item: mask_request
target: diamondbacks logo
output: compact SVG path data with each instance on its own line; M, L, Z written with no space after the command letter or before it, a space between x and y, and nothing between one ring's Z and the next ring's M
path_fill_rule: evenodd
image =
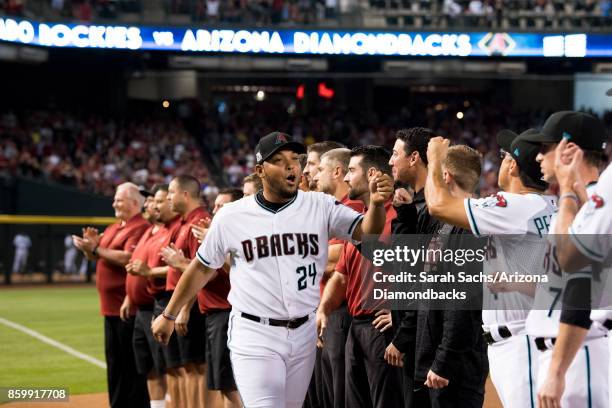
M488 56L498 55L505 56L510 54L516 47L516 43L509 34L505 33L487 33L478 44L479 48L485 52Z
M275 145L276 144L287 143L287 135L282 133L278 133L276 137Z
M496 206L501 207L507 207L507 202L504 196L503 196L499 194L495 194L497 195L492 195L486 198L476 205L482 208L487 208Z
M496 197L497 201L496 206L503 207L507 207L507 202L504 196L497 194Z
M604 199L600 196L596 194L593 194L591 197L595 210L596 209L603 207L604 203Z

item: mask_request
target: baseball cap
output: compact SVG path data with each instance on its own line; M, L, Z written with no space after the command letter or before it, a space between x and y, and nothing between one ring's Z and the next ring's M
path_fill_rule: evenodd
M290 150L300 154L307 152L304 145L298 142L292 140L290 135L280 132L273 132L261 138L255 149L256 160L258 164L261 164L277 152L281 150Z
M499 132L496 138L498 143L502 149L511 155L518 164L520 171L529 176L531 180L543 189L548 188L548 183L542 180L543 176L539 163L536 162L536 157L539 152L539 145L524 139L539 133L536 129L529 129L523 132L519 135L512 131L507 129Z
M540 131L522 137L523 140L537 144L552 143L558 143L564 138L574 143L584 150L604 151L607 138L603 123L597 118L589 114L583 112L569 111L561 111L553 114L547 119Z

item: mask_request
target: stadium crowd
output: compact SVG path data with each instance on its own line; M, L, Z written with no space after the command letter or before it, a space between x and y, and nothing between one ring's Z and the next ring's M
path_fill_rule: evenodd
M148 118L141 120L118 121L95 115L81 115L55 110L27 111L19 115L12 112L6 112L0 115L0 175L32 177L74 186L82 190L112 196L117 185L127 181L132 181L140 185L168 182L175 174L192 174L202 181L204 188L211 186L209 171L202 158L200 148L178 120Z
M145 2L141 0L0 0L0 9L7 14L17 16L28 16L47 15L86 21L120 18L123 12L141 15L146 12L161 12L166 16L184 16L193 22L266 25L279 23L283 25L329 23L342 14L337 0L165 0L158 2ZM610 23L612 0L575 0L571 1L551 0L370 0L368 4L355 1L345 4L342 8L350 13L358 12L365 18L380 11L391 12L386 16L394 20L401 15L407 16L406 25L417 24L413 18L417 18L421 26L445 21L450 26L491 26L502 27L509 26L525 28L531 26L542 28L553 27L567 23L565 27L580 26L584 20L595 26L602 26ZM394 16L393 11L402 13Z
M93 115L78 115L56 110L42 110L20 114L9 112L0 115L0 175L17 175L42 179L74 186L80 189L110 196L118 184L129 181L142 185L168 182L176 174L194 174L202 183L204 195L213 199L218 189L208 167L201 152L202 145L214 157L221 157L220 164L224 175L223 182L229 186L240 186L244 177L252 172L255 162L253 150L259 135L269 132L274 128L281 129L308 145L324 139L336 140L348 146L371 144L386 145L395 138L393 129L408 123L423 123L456 143L464 143L477 149L484 156L483 175L479 189L481 195L485 196L497 189L496 176L500 161L494 135L504 128L521 128L538 127L546 116L546 112L525 111L511 114L502 108L481 105L477 102L462 101L450 104L434 103L412 109L405 108L382 116L372 112L351 112L340 109L325 109L305 115L297 114L277 114L273 124L269 120L268 110L257 104L231 104L221 113L214 107L203 114L204 127L201 134L191 135L177 119L151 119L120 121ZM608 129L612 129L612 111L601 116ZM607 147L608 156L612 153L612 146Z

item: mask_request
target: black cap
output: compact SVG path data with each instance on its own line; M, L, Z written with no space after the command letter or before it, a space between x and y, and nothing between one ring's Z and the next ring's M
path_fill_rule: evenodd
M139 186L139 192L142 196L146 198L152 196L154 195L143 186Z
M497 141L501 148L512 156L512 157L518 164L520 171L529 176L533 182L543 189L548 188L548 183L542 180L543 176L539 163L536 162L536 157L539 152L539 145L525 140L526 138L539 133L536 129L529 129L519 135L510 130L503 130L497 134Z
M561 111L553 114L547 119L540 131L526 136L523 140L539 144L550 143L558 143L564 138L584 149L604 152L607 138L604 125L599 119L587 113L572 111Z
M266 160L280 150L290 150L300 154L305 153L306 149L303 144L293 141L290 135L280 132L273 132L261 138L255 149L256 160L258 164L262 164Z

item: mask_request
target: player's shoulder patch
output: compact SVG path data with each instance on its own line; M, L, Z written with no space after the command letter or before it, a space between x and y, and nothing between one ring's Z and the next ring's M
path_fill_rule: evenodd
M590 197L590 201L592 202L595 209L598 209L603 207L605 203L604 198L596 194L594 194Z
M507 207L507 200L502 194L498 193L490 196L483 199L474 201L474 206L484 208L495 207L500 207L504 208Z
M602 208L605 204L604 198L596 194L592 194L589 198L589 199L585 205L586 207L584 211L584 218L587 218L594 214L596 210Z

